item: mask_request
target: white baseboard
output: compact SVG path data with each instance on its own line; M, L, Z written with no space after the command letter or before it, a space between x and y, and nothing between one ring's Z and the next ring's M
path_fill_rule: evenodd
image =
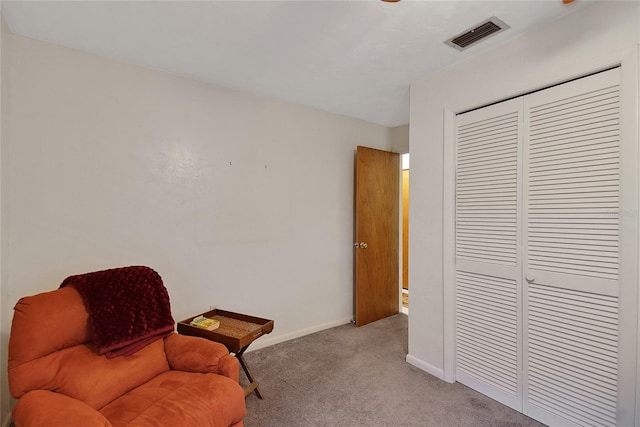
M1 426L4 427L9 427L11 423L11 414L7 414L7 415L3 421Z
M410 364L444 381L444 373L443 369L438 368L413 356L409 354L406 357L406 361Z
M268 335L264 336L252 343L247 352L249 352L287 341L307 335L327 329L351 323L352 318L345 318L339 320L295 331L281 335L275 335L272 337Z

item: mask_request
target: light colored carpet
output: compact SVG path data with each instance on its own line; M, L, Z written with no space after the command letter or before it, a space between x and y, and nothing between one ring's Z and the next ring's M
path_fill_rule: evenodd
M407 315L400 314L359 328L352 325L341 326L245 354L245 358L260 383L265 399L260 401L253 393L246 400L248 414L245 419L245 427L296 426L392 427L413 426L452 426L497 427L542 426L535 421L458 383L450 384L442 381L405 362L407 351Z

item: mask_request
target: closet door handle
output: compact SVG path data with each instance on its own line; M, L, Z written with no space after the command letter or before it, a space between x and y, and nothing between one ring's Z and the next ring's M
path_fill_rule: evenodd
M525 275L525 280L529 283L534 283L535 281L535 275L532 273L530 272Z

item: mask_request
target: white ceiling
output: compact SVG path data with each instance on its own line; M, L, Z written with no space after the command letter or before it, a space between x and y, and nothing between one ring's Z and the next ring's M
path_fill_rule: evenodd
M402 1L398 3L385 3L377 0L347 1L23 1L2 1L2 12L13 33L169 72L207 82L284 100L392 127L409 123L409 83L495 46L515 36L582 7L583 1L564 6L561 0L514 1ZM463 52L444 45L443 41L494 15L512 27Z

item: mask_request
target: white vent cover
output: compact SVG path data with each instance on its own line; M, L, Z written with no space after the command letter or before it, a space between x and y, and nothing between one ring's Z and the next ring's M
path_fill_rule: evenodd
M511 27L496 17L492 17L468 29L448 40L444 43L456 49L461 51L487 38L510 28Z

